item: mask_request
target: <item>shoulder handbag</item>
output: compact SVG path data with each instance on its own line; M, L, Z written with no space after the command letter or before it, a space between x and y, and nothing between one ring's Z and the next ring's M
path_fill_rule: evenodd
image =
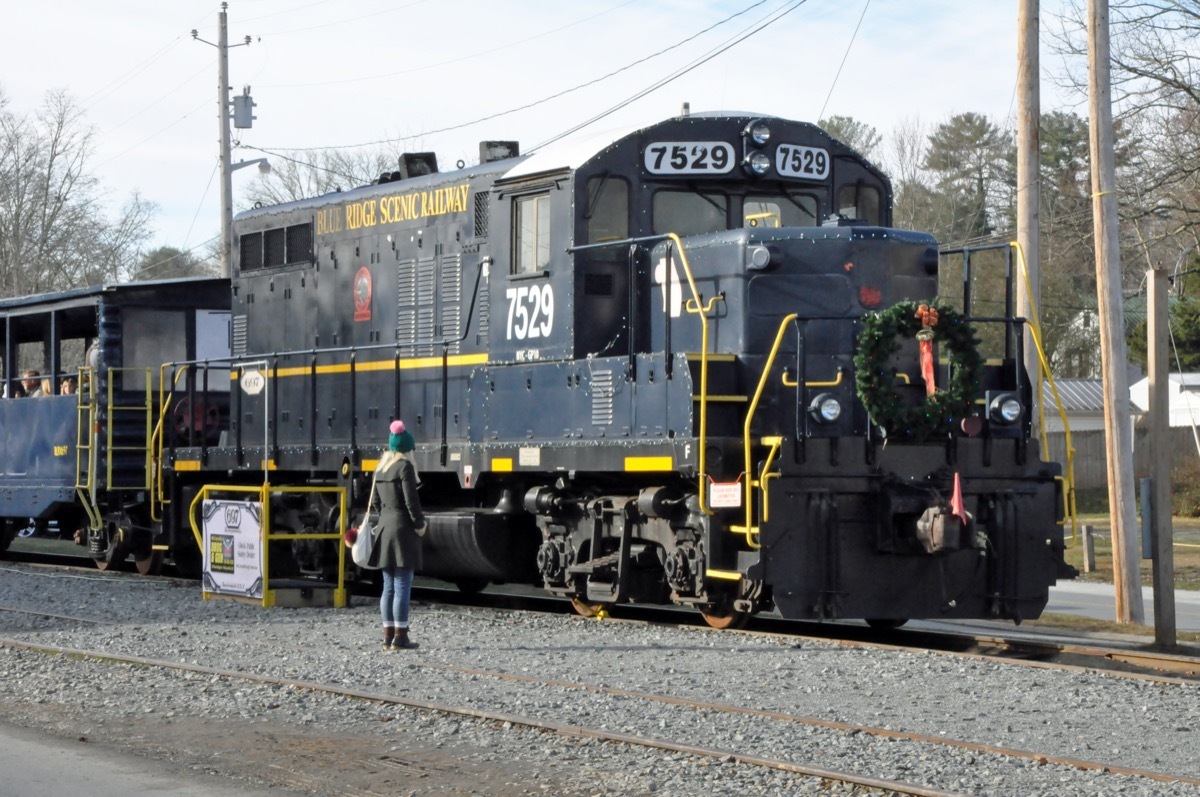
M364 569L379 569L378 565L370 564L371 555L375 546L377 531L371 522L370 515L370 508L374 498L376 487L377 470L372 480L372 485L367 504L367 510L359 524L357 537L351 548L351 557L355 564Z

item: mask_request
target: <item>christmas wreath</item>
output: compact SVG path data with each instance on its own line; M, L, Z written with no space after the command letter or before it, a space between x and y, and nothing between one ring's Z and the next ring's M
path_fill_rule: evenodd
M903 301L881 312L870 313L864 316L855 359L857 393L872 421L883 429L886 436L893 440L921 442L933 436L946 434L955 422L965 418L979 389L983 361L978 351L978 340L972 327L960 314L948 307L919 305L912 301ZM949 383L944 390L930 385L925 401L915 406L905 402L898 391L896 369L886 364L899 347L901 337L922 339L942 344L947 351L950 367ZM932 354L927 378L932 376Z

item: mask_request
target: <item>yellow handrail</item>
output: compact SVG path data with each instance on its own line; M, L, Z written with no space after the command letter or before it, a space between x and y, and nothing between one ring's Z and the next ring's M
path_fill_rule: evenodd
M98 509L94 504L95 472L93 424L95 412L95 388L91 367L80 367L78 380L76 454L76 492L89 520L89 529L94 530L101 529L102 521ZM86 477L81 479L84 474L84 459L86 455Z
M754 532L752 509L753 481L750 477L752 464L751 459L751 443L750 438L752 421L783 339L787 326L798 318L797 314L793 313L786 316L781 323L773 344L764 365L760 379L745 418L743 434L744 458L744 471L747 475L745 490L745 533L749 544L753 547L757 547L751 536Z
M151 491L150 511L152 521L163 521L161 513L155 514L168 501L165 497L163 482L163 426L168 413L175 387L183 375L191 366L187 365L182 366L175 376L170 394L166 390L165 371L169 364L162 364L160 368L160 376L159 383L160 389L159 402L160 412L158 421L151 434L150 449L153 453L153 460L156 464L154 490Z
M707 407L708 349L708 322L707 313L711 311L720 297L712 297L707 306L702 305L700 294L698 290L680 238L675 232L667 235L679 251L680 259L692 296L685 304L687 311L700 315L702 330L700 388L700 420L698 462L698 487L700 510L706 514L713 514L706 497ZM664 290L670 283L670 271L664 274Z
M845 369L839 367L836 379L825 381L820 381L804 382L805 388L814 387L836 387L842 383L845 375ZM787 387L799 387L800 383L798 379L794 381L789 381L786 370L781 375L782 384Z
M208 498L210 492L238 492L255 494L262 509L261 539L263 591L261 604L265 609L275 605L275 591L270 586L270 568L269 553L271 540L337 540L338 556L338 580L334 595L334 608L343 608L348 605L345 584L345 562L346 546L342 544L347 524L346 491L345 487L329 486L274 486L265 481L261 486L235 485L203 485L189 506L188 520L199 551L204 555L202 530L196 524L197 505ZM270 500L271 493L335 493L339 496L338 531L331 533L300 533L286 532L276 533L271 531ZM208 598L210 593L205 592L203 597Z
M1032 293L1032 289L1024 254L1019 242L1013 241L1009 245L1017 250L1019 266L1026 285L1026 293L1029 299L1031 318L1027 319L1038 356L1039 366L1033 393L1038 409L1039 417L1039 432L1041 436L1043 458L1048 455L1048 439L1045 426L1043 402L1040 401L1041 381L1043 372L1049 383L1064 429L1064 442L1066 453L1065 493L1066 497L1064 509L1066 516L1060 522L1070 521L1072 532L1072 540L1077 539L1078 527L1075 500L1074 453L1068 419L1042 345L1037 309Z

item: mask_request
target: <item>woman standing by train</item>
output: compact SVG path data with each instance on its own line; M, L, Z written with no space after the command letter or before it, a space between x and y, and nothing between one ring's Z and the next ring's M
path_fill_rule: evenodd
M400 419L391 422L387 452L381 457L375 472L376 487L369 511L379 511L378 529L379 535L372 553L372 564L377 564L382 571L383 585L380 606L384 632L384 648L392 650L417 648L418 644L409 639L410 594L414 571L421 565L421 537L426 531L426 522L417 492L418 484L416 467L405 455L415 449L415 440Z

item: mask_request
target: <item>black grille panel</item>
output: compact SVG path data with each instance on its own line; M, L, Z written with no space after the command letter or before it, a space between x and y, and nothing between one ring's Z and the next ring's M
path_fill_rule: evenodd
M313 258L313 226L310 222L305 224L291 226L286 229L286 263L293 264L311 262Z
M476 193L474 196L474 235L478 238L486 238L488 235L488 224L489 220L488 207L488 195L485 193Z
M266 267L280 266L286 264L286 237L284 228L278 228L264 232L264 261Z
M240 270L244 272L261 269L263 265L262 233L255 233L245 234L240 237Z

